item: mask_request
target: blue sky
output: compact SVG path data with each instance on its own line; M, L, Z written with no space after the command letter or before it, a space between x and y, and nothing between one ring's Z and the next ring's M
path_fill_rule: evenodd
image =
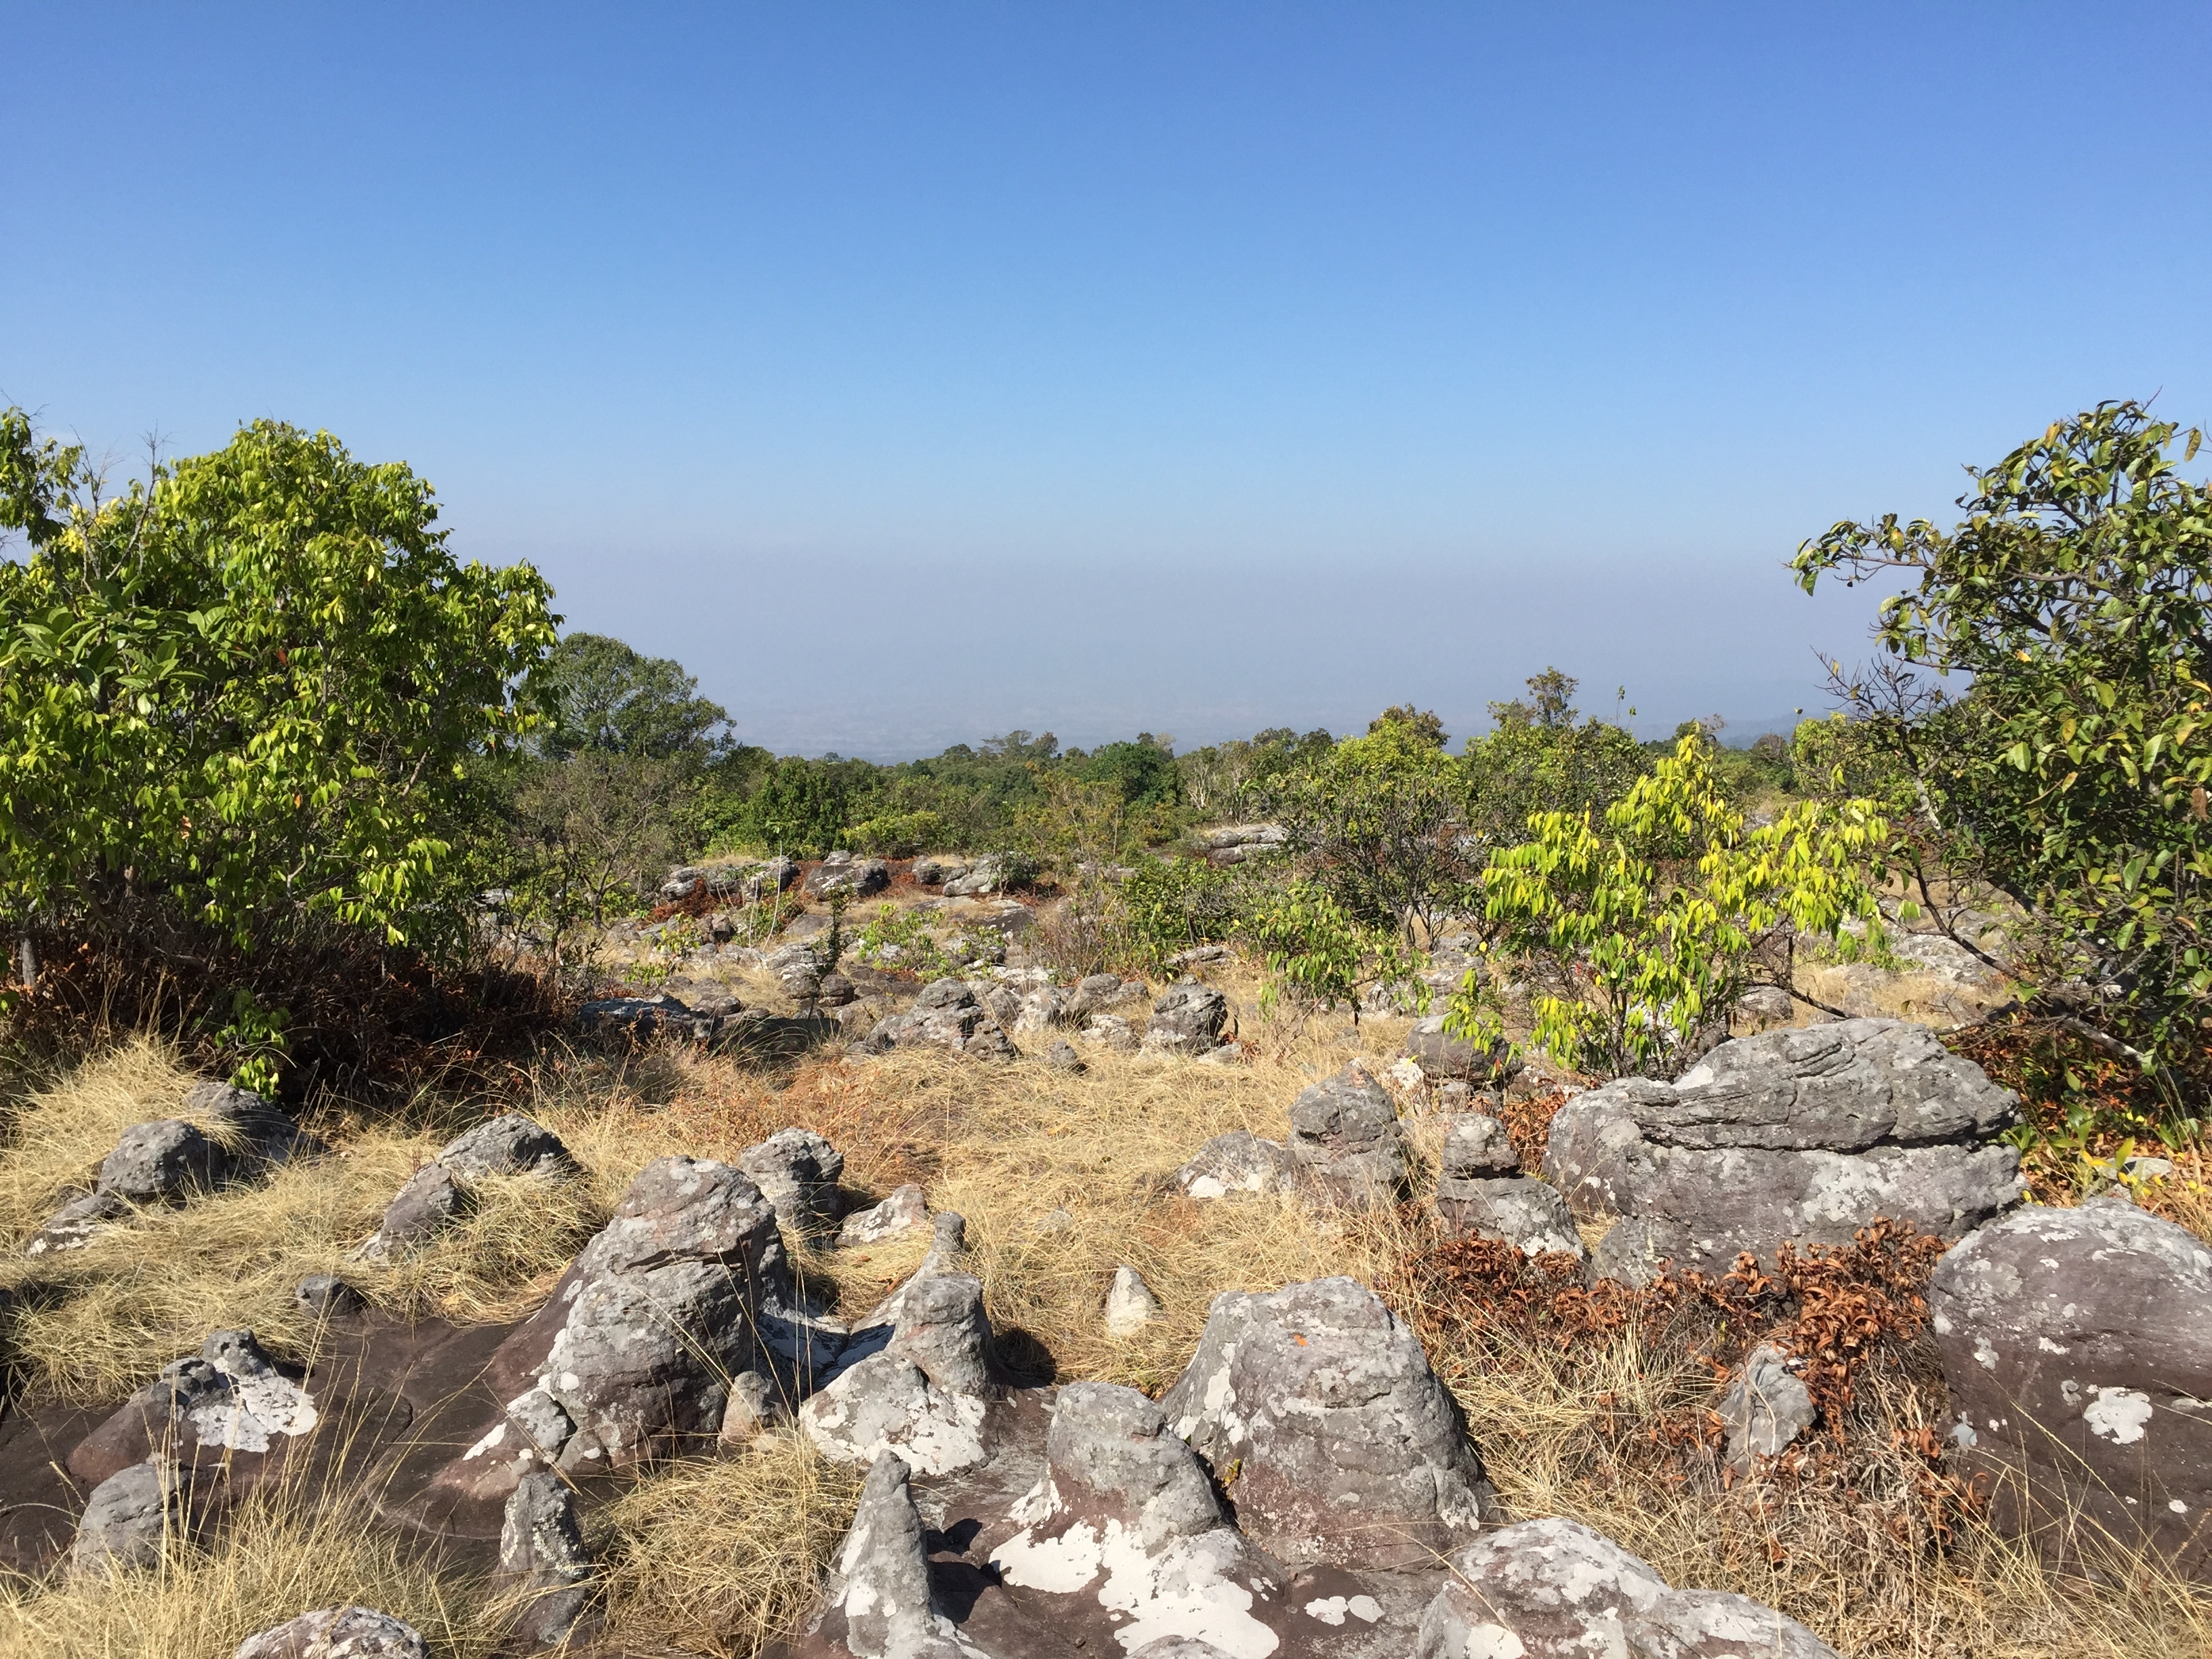
M2152 395L2185 422L2212 418L2211 7L1522 5L114 7L0 4L0 107L11 186L0 256L0 393L129 465L144 433L191 452L263 414L337 432L363 458L407 459L436 483L460 552L541 564L569 622L684 660L755 742L890 757L1020 726L1085 742L1151 729L1188 744L1278 724L1346 729L1409 697L1463 732L1547 662L1582 677L1589 708L1624 684L1645 729L1717 711L1747 730L1819 700L1814 652L1861 653L1865 596L1805 599L1779 563L1838 517L1948 510L1961 473L2098 398Z

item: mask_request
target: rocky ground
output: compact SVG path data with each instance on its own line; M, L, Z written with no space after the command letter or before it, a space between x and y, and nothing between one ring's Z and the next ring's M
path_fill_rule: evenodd
M1498 1091L1466 1047L1406 1014L1262 1018L1255 979L1227 952L1202 952L1165 983L1054 973L1041 958L1038 914L975 869L823 867L677 873L669 917L611 942L635 982L501 1085L372 1117L330 1100L293 1118L185 1075L158 1047L130 1041L21 1097L0 1181L9 1405L0 1428L0 1647L52 1655L628 1654L1301 1656L2160 1654L2206 1650L2199 1516L2212 1497L2211 1272L2192 1168L2072 1211L2021 1207L2009 1096L1909 1021L1760 1022L1674 1085L1583 1083L1534 1067ZM1999 990L1948 959L1859 986L1869 1012ZM888 902L900 921L827 975L810 951L841 884L855 931ZM804 920L765 940L739 925L782 893Z

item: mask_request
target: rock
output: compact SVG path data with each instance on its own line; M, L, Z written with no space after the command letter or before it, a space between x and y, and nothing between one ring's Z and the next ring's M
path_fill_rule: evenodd
M356 1604L302 1613L284 1624L250 1638L237 1649L233 1659L428 1659L428 1648L419 1632L396 1618Z
M660 994L648 997L618 997L604 999L584 1004L576 1015L577 1029L587 1034L621 1036L637 1042L667 1036L702 1042L714 1034L717 1023L672 996Z
M1889 943L1892 953L1912 971L1929 974L1951 982L1987 989L2002 982L2003 974L1954 939L1937 933L1892 933Z
M819 976L813 998L820 1005L831 1007L842 1007L854 1003L860 994L852 979L842 972L833 970Z
M1141 1045L1139 1037L1127 1019L1110 1014L1092 1015L1086 1028L1089 1036L1111 1052L1130 1054L1138 1052Z
M1446 1135L1440 1158L1441 1172L1447 1177L1467 1179L1518 1176L1523 1172L1522 1161L1504 1123L1492 1115L1471 1112L1452 1115L1445 1120Z
M217 1330L208 1335L199 1354L179 1358L163 1367L155 1381L133 1394L70 1453L69 1468L81 1480L99 1480L153 1454L167 1452L185 1461L201 1449L212 1454L268 1452L283 1441L309 1434L321 1419L319 1407L307 1390L276 1369L250 1330Z
M1074 1220L1073 1213L1063 1206L1058 1206L1040 1217L1035 1224L1036 1231L1042 1235L1053 1236L1066 1233L1073 1230Z
M435 1162L458 1180L474 1182L496 1176L561 1176L574 1173L577 1164L558 1137L523 1114L508 1113L473 1127L438 1152Z
M2064 1560L2072 1534L2109 1536L2127 1550L2142 1543L2197 1578L2212 1565L2205 1516L2212 1507L2212 1427L2199 1402L2212 1396L2212 1249L2187 1230L2112 1194L2067 1209L2027 1207L1982 1227L1953 1247L1935 1267L1929 1293L1932 1326L1957 1418L1952 1437L1995 1480L1993 1517L2008 1530L2034 1534L2052 1558Z
M1244 1051L1239 1044L1232 1042L1223 1045L1199 1057L1199 1063L1219 1066L1240 1065L1244 1060Z
M969 866L963 860L937 857L922 857L915 860L909 869L913 880L919 884L935 886L957 878L967 873Z
M129 1128L100 1164L95 1191L137 1204L182 1203L192 1191L211 1188L229 1166L225 1152L198 1127L181 1120L173 1119L138 1124Z
M1297 1164L1285 1146L1239 1129L1211 1139L1174 1174L1174 1183L1188 1197L1202 1201L1219 1198L1234 1192L1279 1193L1295 1189Z
M1547 1659L1837 1659L1832 1651L1794 1621L1739 1596L1717 1592L1671 1590L1650 1565L1577 1522L1546 1519L1506 1526L1459 1549L1449 1560L1451 1571L1422 1620L1415 1659L1467 1659L1467 1656Z
M894 1334L885 1351L911 1361L938 1387L952 1393L983 1396L990 1391L991 1328L984 1310L981 1280L967 1274L935 1273L916 1275L899 1308Z
M1736 1016L1757 1024L1771 1025L1785 1024L1795 1017L1796 1002L1788 991L1774 987L1756 987L1747 990L1738 998L1735 1006Z
M865 1041L869 1049L878 1052L900 1047L937 1046L990 1060L1012 1060L1017 1053L1000 1025L985 1012L974 989L960 980L946 978L926 986L907 1013L890 1016L878 1023Z
M1160 1407L1131 1389L1081 1381L1061 1389L1047 1435L1045 1477L1012 1508L1020 1529L992 1549L991 1567L1002 1583L1027 1592L1030 1604L1049 1609L1052 1595L1094 1597L1099 1610L1121 1616L1113 1635L1127 1650L1168 1635L1212 1640L1236 1654L1266 1654L1279 1639L1252 1613L1256 1603L1279 1599L1283 1584L1224 1516L1206 1467L1171 1431Z
M964 1650L951 1638L951 1626L935 1608L931 1588L928 1549L909 1488L909 1467L899 1455L888 1450L874 1455L826 1598L823 1630L858 1659L962 1659Z
M23 1245L24 1255L34 1256L82 1248L100 1234L112 1230L112 1224L130 1214L130 1204L118 1194L95 1192L70 1200L51 1216Z
M1405 1053L1431 1077L1485 1080L1495 1071L1499 1052L1495 1045L1479 1045L1468 1039L1448 1034L1444 1029L1445 1016L1437 1015L1418 1019L1406 1039Z
M717 1438L719 1446L725 1453L743 1450L762 1434L790 1420L791 1412L775 1381L757 1371L747 1371L732 1378L725 1413Z
M1234 962L1236 954L1226 946L1217 944L1207 944L1188 948L1167 958L1167 966L1180 973L1187 973L1191 968Z
M978 982L971 987L981 1006L1003 1030L1011 1028L1020 1016L1024 1004L1024 997L1005 985L993 982Z
M331 1319L351 1316L362 1310L366 1304L360 1292L340 1278L329 1274L313 1274L303 1279L295 1289L295 1302L311 1321L319 1323Z
M181 1487L174 1467L163 1459L135 1462L99 1483L90 1493L81 1517L70 1559L70 1574L82 1577L158 1565L162 1558L165 1542L184 1522Z
M1571 1209L1557 1190L1542 1181L1520 1176L1458 1178L1444 1176L1438 1179L1435 1203L1439 1218L1450 1233L1500 1240L1529 1256L1564 1253L1586 1261L1588 1254Z
M1418 1339L1363 1285L1334 1277L1259 1296L1232 1291L1215 1297L1195 1356L1161 1402L1173 1431L1220 1472L1237 1464L1234 1491L1239 1523L1247 1536L1287 1565L1411 1566L1431 1560L1496 1516L1497 1503L1455 1403L1431 1370Z
M975 860L960 875L947 878L942 890L948 897L975 896L994 893L1004 884L1001 860L988 856Z
M739 1153L735 1162L772 1204L783 1227L796 1237L811 1238L835 1225L842 1212L842 1196L838 1185L844 1170L844 1157L823 1136L799 1127L787 1127Z
M523 1472L505 1507L499 1549L499 1571L503 1587L526 1594L528 1599L516 1619L515 1634L530 1645L549 1648L567 1640L586 1613L591 1596L590 1566L571 1489L550 1469L535 1466Z
M1335 1076L1302 1091L1288 1111L1293 1133L1287 1149L1310 1188L1327 1202L1363 1207L1394 1203L1406 1183L1407 1168L1395 1104L1390 1095L1355 1060Z
M811 897L824 898L841 893L850 898L866 897L884 890L890 883L889 866L881 859L855 859L848 853L832 851L805 880L802 890Z
M1128 1659L1233 1659L1232 1656L1209 1643L1190 1637L1174 1635L1161 1637L1148 1642L1131 1653Z
M1674 1085L1628 1078L1572 1097L1553 1119L1545 1170L1581 1218L1621 1218L1595 1252L1599 1273L1640 1283L1664 1260L1715 1274L1728 1271L1742 1251L1768 1258L1783 1240L1842 1244L1878 1216L1901 1220L1924 1232L1954 1239L2018 1200L2018 1154L1995 1137L2014 1121L2016 1101L1970 1062L1950 1055L1923 1027L1901 1021L1863 1019L1776 1031L1722 1043Z
M1099 974L1083 977L1067 997L1061 1013L1065 1024L1079 1028L1094 1015L1121 1000L1130 990L1116 975Z
M1031 991L1018 1002L1012 1022L1012 1030L1022 1032L1041 1032L1054 1029L1065 1023L1068 998L1059 988L1048 985Z
M1195 1056L1207 1054L1222 1045L1222 1033L1228 1018L1228 1004L1221 991L1194 980L1183 980L1170 987L1154 1004L1144 1039L1144 1046L1150 1050Z
M452 1175L441 1164L434 1161L420 1169L404 1183L386 1209L377 1233L354 1252L356 1260L387 1261L421 1246L459 1217L466 1199Z
M1063 1039L1054 1042L1046 1052L1047 1063L1052 1069L1074 1075L1081 1075L1087 1072L1088 1066L1072 1045Z
M1287 841L1287 830L1279 823L1257 823L1222 826L1193 832L1200 848L1210 853L1219 853L1233 848L1254 846L1273 848L1281 847Z
M805 1401L797 1413L801 1428L825 1456L847 1464L869 1464L886 1451L894 1452L921 1474L935 1476L969 1468L983 1460L982 1427L987 1405L981 1396L957 1395L937 1387L914 1362L889 1352L878 1352L849 1366Z
M930 1217L921 1187L910 1183L900 1187L878 1205L846 1217L836 1240L842 1249L878 1243L927 1224Z
M1787 1353L1771 1345L1762 1344L1752 1352L1717 1408L1729 1432L1728 1461L1740 1471L1748 1468L1754 1456L1774 1456L1812 1426L1817 1415L1805 1384L1787 1369Z
M1136 1269L1126 1264L1117 1267L1104 1303L1104 1325L1109 1336L1125 1340L1136 1335L1162 1309L1161 1304Z

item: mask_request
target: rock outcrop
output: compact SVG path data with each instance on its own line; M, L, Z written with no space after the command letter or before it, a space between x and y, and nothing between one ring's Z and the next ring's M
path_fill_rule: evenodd
M1218 1470L1237 1464L1236 1501L1243 1532L1285 1565L1412 1565L1453 1547L1496 1516L1496 1500L1455 1402L1431 1370L1419 1340L1364 1285L1334 1277L1256 1296L1234 1291L1215 1297L1196 1354L1161 1403L1174 1431Z
M1233 1193L1281 1193L1296 1188L1297 1165L1285 1146L1237 1129L1211 1139L1173 1175L1174 1184L1185 1196L1202 1201L1221 1198Z
M1996 1519L2008 1528L2036 1534L2053 1557L2063 1559L2080 1536L2100 1532L2128 1548L2142 1542L2200 1577L2212 1563L2212 1422L2203 1402L2212 1398L2212 1251L2192 1233L2113 1195L2069 1209L2027 1207L1981 1228L1954 1246L1937 1262L1929 1291L1931 1321L1957 1418L1952 1437L1992 1479Z
M548 1180L566 1179L579 1167L558 1137L524 1115L509 1113L480 1124L447 1144L404 1184L387 1207L376 1233L355 1250L356 1259L385 1262L418 1249L466 1212L472 1187L490 1177L530 1176Z
M948 1048L982 1059L1000 1060L1014 1059L1018 1054L1000 1023L985 1011L975 989L961 980L947 978L927 985L907 1012L884 1018L873 1027L861 1046L878 1053L899 1047L933 1046Z
M185 1514L177 1469L166 1457L155 1457L126 1466L94 1486L80 1517L68 1567L72 1576L99 1575L153 1566L161 1561L165 1541L181 1529Z
M843 1212L843 1199L839 1185L844 1169L844 1158L826 1139L811 1131L788 1127L740 1152L735 1162L773 1205L784 1231L793 1237L809 1240L836 1226Z
M991 1333L978 1279L925 1266L885 1306L892 1322L887 1341L839 1372L799 1407L801 1428L826 1455L851 1464L871 1464L884 1452L894 1452L914 1471L933 1476L970 1467L984 1457L983 1424L994 1388L990 1372ZM881 1328L872 1320L854 1334Z
M1570 1099L1553 1121L1545 1170L1578 1218L1619 1219L1595 1252L1597 1273L1640 1283L1663 1261L1718 1274L1742 1251L1767 1258L1784 1240L1841 1244L1877 1216L1904 1221L1927 1233L1954 1240L2018 1201L2018 1154L1996 1137L2015 1120L2016 1099L1971 1062L1950 1054L1924 1027L1897 1020L1857 1019L1725 1042L1674 1084L1626 1078Z
M1287 1149L1309 1192L1323 1202L1354 1207L1384 1206L1395 1202L1404 1188L1408 1169L1395 1100L1358 1061L1353 1061L1334 1076L1303 1090L1288 1110L1293 1133Z
M233 1659L428 1659L428 1647L420 1632L400 1620L357 1604L305 1613L276 1627L250 1638L237 1649Z
M1437 1217L1449 1233L1500 1240L1531 1256L1562 1252L1586 1260L1584 1245L1565 1199L1548 1183L1526 1176L1503 1121L1486 1115L1469 1112L1449 1116L1435 1199Z
M1155 1003L1142 1041L1145 1049L1199 1058L1220 1047L1229 1015L1227 1001L1221 991L1194 979L1186 979L1171 985Z

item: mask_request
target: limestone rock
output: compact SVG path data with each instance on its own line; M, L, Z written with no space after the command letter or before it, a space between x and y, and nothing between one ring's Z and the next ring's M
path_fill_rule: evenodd
M937 1046L990 1060L1012 1060L1017 1053L1000 1024L985 1012L974 989L960 980L946 978L927 986L907 1012L887 1017L877 1024L866 1040L866 1047L878 1052L900 1047Z
M140 1123L127 1129L100 1166L95 1191L139 1204L180 1202L192 1190L211 1188L228 1166L224 1152L197 1127L179 1119Z
M902 1300L887 1352L913 1362L938 1387L955 1394L984 1396L990 1388L991 1328L984 1310L981 1281L970 1275L950 1273L917 1274Z
M842 1249L875 1243L927 1224L930 1217L921 1187L910 1183L899 1188L876 1206L845 1217L836 1241Z
M1137 1053L1141 1046L1140 1039L1127 1019L1116 1015L1099 1014L1091 1017L1085 1028L1088 1035L1111 1052L1130 1054Z
M1234 1493L1243 1532L1285 1565L1414 1565L1460 1542L1496 1514L1496 1501L1455 1402L1431 1370L1417 1338L1363 1285L1334 1277L1259 1296L1233 1291L1215 1297L1195 1356L1161 1403L1173 1430L1220 1472L1238 1464Z
M884 1452L893 1452L919 1473L935 1476L972 1467L984 1458L982 1429L987 1404L980 1396L956 1395L937 1387L915 1363L892 1352L878 1352L847 1368L803 1403L797 1415L801 1427L816 1446L834 1461L856 1465L872 1463Z
M890 883L889 867L884 860L868 858L854 859L849 853L832 852L805 880L802 890L810 896L824 899L840 892L849 898L865 897L884 890Z
M1447 1176L1438 1178L1435 1202L1440 1221L1454 1234L1495 1239L1509 1243L1527 1256L1565 1253L1586 1260L1587 1251L1571 1212L1559 1191L1542 1181L1525 1177L1456 1178Z
M377 1233L354 1252L357 1259L374 1261L390 1261L422 1245L460 1216L467 1200L451 1172L442 1164L434 1161L422 1167L404 1184L386 1209Z
M732 1379L725 1413L717 1438L720 1448L726 1452L744 1449L760 1435L791 1419L789 1408L774 1380L757 1371L746 1371Z
M356 1604L302 1613L284 1624L247 1638L236 1650L233 1659L428 1659L428 1648L419 1632L396 1618Z
M1449 1560L1452 1571L1426 1611L1414 1651L1417 1659L1462 1659L1470 1655L1516 1656L1518 1659L1836 1659L1832 1650L1793 1620L1742 1598L1709 1591L1673 1591L1650 1565L1585 1526L1566 1520L1535 1520L1502 1528L1459 1549Z
M1357 1060L1334 1077L1304 1090L1289 1109L1292 1134L1288 1149L1310 1188L1326 1201L1355 1206L1388 1205L1400 1195L1407 1177L1407 1161L1395 1101Z
M1931 1322L1958 1420L1952 1436L1995 1480L1995 1518L2009 1529L2034 1533L2062 1557L2067 1536L2045 1528L2078 1511L2071 1525L2174 1557L2184 1572L2201 1577L2212 1559L2205 1519L2212 1503L2212 1427L2200 1402L2212 1396L2212 1250L2193 1234L2115 1195L2065 1209L2029 1206L1983 1227L1953 1247L1936 1266L1929 1292Z
M1136 1269L1124 1263L1116 1268L1105 1300L1103 1323L1109 1335L1121 1340L1133 1337L1163 1310L1160 1302Z
M313 1274L303 1279L295 1289L295 1301L310 1320L319 1322L357 1313L367 1305L359 1291L337 1276L328 1274Z
M1074 1075L1081 1075L1087 1072L1088 1066L1072 1045L1063 1039L1055 1041L1047 1051L1046 1060L1052 1069Z
M165 1540L184 1523L179 1484L173 1464L158 1457L130 1465L99 1483L88 1496L72 1547L68 1571L74 1576L93 1575L156 1565L161 1559Z
M1198 1200L1218 1199L1231 1193L1280 1193L1294 1189L1297 1167L1286 1147L1237 1129L1211 1139L1173 1176L1176 1186L1187 1196Z
M573 1174L576 1164L559 1138L523 1114L508 1113L475 1127L444 1146L436 1156L435 1162L459 1181L475 1182L495 1176L537 1176L552 1177Z
M1510 1176L1523 1174L1522 1162L1510 1139L1506 1125L1496 1117L1480 1113L1469 1112L1449 1115L1445 1120L1446 1134L1440 1158L1441 1173L1447 1177L1467 1179Z
M1228 1019L1228 1001L1220 991L1194 979L1184 979L1170 987L1155 1003L1142 1043L1146 1049L1195 1057L1209 1054L1222 1045L1222 1033Z
M874 1455L828 1594L823 1627L858 1659L962 1659L963 1650L951 1639L951 1626L933 1605L925 1532L909 1492L909 1466L895 1453L885 1451Z
M1717 1408L1729 1432L1728 1457L1739 1470L1747 1468L1754 1456L1774 1456L1812 1426L1817 1415L1805 1384L1787 1369L1787 1354L1773 1346L1762 1344L1752 1352Z
M1446 1032L1444 1015L1432 1015L1416 1020L1405 1044L1405 1053L1430 1077L1477 1080L1490 1078L1498 1056L1495 1048Z
M843 1209L839 1184L844 1168L844 1158L826 1139L809 1130L787 1127L738 1154L736 1162L773 1205L782 1225L795 1237L813 1237L836 1224Z
M516 1635L533 1645L548 1648L568 1639L586 1612L591 1596L591 1570L571 1489L550 1469L535 1466L522 1474L505 1507L499 1549L500 1577L505 1586L528 1595L516 1622Z
M150 1455L186 1459L202 1448L213 1454L265 1453L283 1441L307 1434L318 1425L321 1413L312 1395L273 1364L250 1329L211 1332L199 1354L179 1358L163 1367L154 1382L137 1391L70 1452L68 1466L79 1479L98 1480Z
M1723 1043L1674 1084L1627 1078L1571 1098L1553 1120L1545 1171L1582 1218L1622 1218L1598 1247L1597 1272L1640 1282L1663 1260L1718 1274L1745 1250L1768 1259L1783 1240L1840 1244L1879 1215L1905 1221L1923 1231L1954 1240L2018 1200L2017 1154L1995 1137L2013 1121L2016 1101L1970 1062L1949 1054L1925 1028L1899 1020L1860 1019L1771 1032Z

